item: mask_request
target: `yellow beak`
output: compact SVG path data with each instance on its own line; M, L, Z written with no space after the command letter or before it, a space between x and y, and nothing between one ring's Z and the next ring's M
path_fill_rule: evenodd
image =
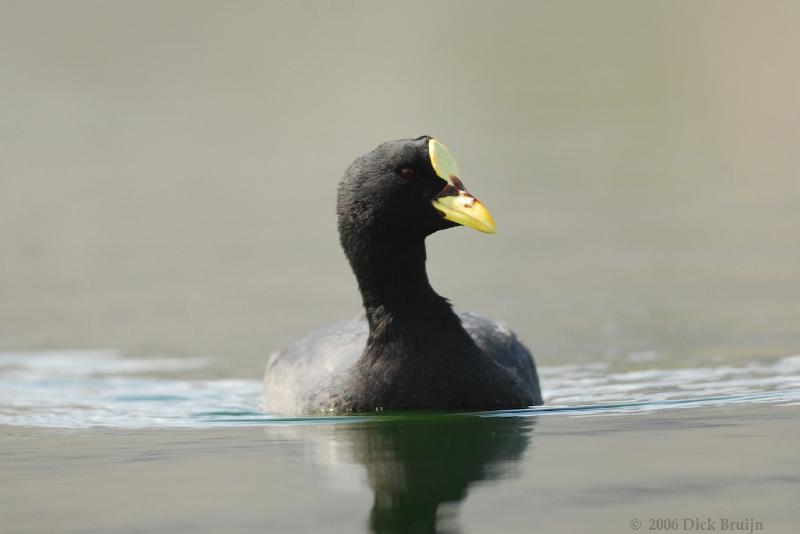
M459 178L460 173L455 159L446 147L436 139L431 138L428 143L429 154L433 168L438 176L447 182L443 190L432 202L433 206L448 220L474 229L482 232L492 234L497 230L491 215L481 202L467 191Z
M485 233L492 234L497 230L494 222L490 213L479 200L464 190L457 190L453 187L455 194L447 196L442 196L432 201L432 205L443 214L444 218L451 221L474 229ZM447 186L445 190L450 189Z

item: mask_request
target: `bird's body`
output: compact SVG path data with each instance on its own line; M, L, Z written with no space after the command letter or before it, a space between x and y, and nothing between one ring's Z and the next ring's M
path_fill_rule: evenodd
M365 319L329 325L307 335L287 350L271 356L265 379L265 409L281 413L336 413L418 409L492 409L524 407L542 403L535 366L529 352L504 325L469 314L455 314L448 301L431 289L425 268L425 237L435 231L462 224L487 232L494 232L494 224L484 207L462 187L454 160L441 144L426 136L416 139L386 143L352 163L339 187L338 211L340 240L357 279L365 310Z
M275 353L269 359L265 381L266 403L269 410L279 413L293 413L338 412L349 411L332 396L336 387L354 379L347 374L356 372L356 365L367 344L369 326L364 315L356 319L335 322L320 326L296 341L293 345ZM507 325L466 312L456 312L466 332L483 352L495 372L507 374L514 383L513 391L529 392L518 400L517 407L541 404L541 396L535 367L530 353ZM387 397L385 402L359 410L354 406L348 406L356 411L410 408L431 408L430 404L424 404L424 396L414 394L434 375L423 374L420 380L411 382L413 391L406 393L405 405L393 404ZM479 400L473 395L469 395L446 406L439 404L434 406L443 409L492 409L492 403L481 402L477 407L470 401ZM461 369L467 369L468 361L449 362ZM498 403L495 407L510 407ZM453 368L447 370L452 374Z

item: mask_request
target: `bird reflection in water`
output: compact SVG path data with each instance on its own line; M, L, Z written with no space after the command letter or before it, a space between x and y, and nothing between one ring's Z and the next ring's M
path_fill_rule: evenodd
M518 472L518 464L530 442L534 421L515 418L493 417L415 417L404 420L391 419L349 428L345 435L355 460L366 467L368 483L374 494L374 502L369 519L369 530L378 533L412 533L459 532L456 520L457 504L467 496L470 486L477 482L496 480L512 477Z

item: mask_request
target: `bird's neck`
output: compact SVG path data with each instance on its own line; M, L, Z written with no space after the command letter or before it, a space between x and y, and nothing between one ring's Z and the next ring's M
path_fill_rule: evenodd
M388 317L407 324L416 322L420 318L420 314L432 309L449 308L447 301L433 290L429 282L426 269L426 253L424 239L405 241L392 240L384 237L375 239L363 244L355 254L349 254L354 273L357 279L367 317L371 330Z
M474 355L479 351L447 300L436 293L430 285L425 267L426 257L424 238L416 240L396 240L387 235L354 238L351 233L343 244L358 282L369 326L367 345L360 361L368 367L378 362L402 366L410 359L423 359L431 366L449 366L454 358L462 359L466 353Z

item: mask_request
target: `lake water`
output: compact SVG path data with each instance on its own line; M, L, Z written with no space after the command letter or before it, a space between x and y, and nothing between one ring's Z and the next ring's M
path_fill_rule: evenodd
M2 464L8 483L0 490L5 520L13 532L66 531L245 531L312 532L321 530L385 532L583 530L589 522L599 532L631 531L638 520L646 531L660 529L658 521L678 521L682 530L694 530L707 521L740 525L746 531L790 532L798 523L799 470L800 355L739 367L621 370L603 362L541 368L546 407L481 413L403 413L341 417L278 417L260 411L260 381L236 379L181 379L156 375L206 367L204 359L132 359L110 352L0 354L0 423L5 425Z
M365 531L564 532L699 531L704 524L742 531L797 532L800 496L800 174L800 71L795 68L800 8L791 2L507 2L409 2L111 3L82 0L70 2L5 3L0 9L0 469L0 532L268 531L273 532ZM455 228L428 239L429 273L433 286L461 309L506 321L535 353L547 405L527 410L473 414L439 413L287 419L260 411L260 382L267 356L320 323L357 316L360 301L335 233L335 185L349 161L384 140L426 134L445 141L459 160L466 184L491 210L499 230L493 237Z

